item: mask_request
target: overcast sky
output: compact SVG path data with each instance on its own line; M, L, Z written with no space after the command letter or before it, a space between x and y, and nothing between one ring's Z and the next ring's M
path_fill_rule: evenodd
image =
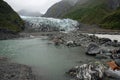
M34 11L38 11L42 13L45 13L49 7L53 5L55 3L60 1L62 0L3 0L9 3L10 6L11 4L11 7L16 11L20 11L18 10L24 9Z

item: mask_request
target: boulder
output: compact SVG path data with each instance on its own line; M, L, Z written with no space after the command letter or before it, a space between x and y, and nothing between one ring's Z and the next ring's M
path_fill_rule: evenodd
M97 54L95 58L98 59L109 59L109 56L107 56L103 54Z
M108 42L112 42L112 40L108 38L100 38L99 40L100 44L104 44Z
M113 78L113 80L120 80L120 71L119 70L115 70L115 71L110 68L111 69L106 70L105 73L108 77Z
M86 53L88 55L94 55L99 54L101 49L100 48L97 44L93 43L92 43L88 45Z
M120 59L115 59L115 63L119 66L120 66Z
M72 77L76 79L74 80L101 80L104 76L105 66L103 64L99 63L96 63L92 64L84 64L80 66L76 66L68 71L67 74Z
M120 59L120 54L112 54L111 57L113 59Z
M113 42L112 41L111 46L118 47L120 47L120 42L115 43L117 42Z
M67 41L66 44L66 46L71 47L79 46L80 45L76 45L78 44L74 41Z
M112 59L120 59L120 49L115 49L111 51L112 55L111 56Z

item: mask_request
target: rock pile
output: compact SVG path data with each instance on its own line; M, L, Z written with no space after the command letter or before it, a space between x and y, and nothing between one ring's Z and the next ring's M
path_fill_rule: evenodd
M96 56L94 57L98 59L104 64L97 64L97 65L93 63L91 64L89 64L89 63L78 66L76 66L68 71L69 72L65 72L70 76L73 77L75 80L111 80L111 79L112 78L108 79L109 75L110 77L114 77L114 79L113 80L120 80L120 76L117 74L120 73L120 70L114 71L115 70L111 69L111 66L107 67L106 62L107 64L107 62L112 60L112 61L116 62L116 64L119 63L118 61L120 61L120 42L119 42L116 40L112 41L111 39L107 38L100 38L94 35L89 36L91 35L81 33L77 31L72 31L74 32L66 33L58 36L60 36L64 40L64 44L67 44L68 42L73 44L74 42L77 45L79 45L85 48L86 48L86 54L89 55ZM107 79L106 79L106 75L107 75ZM117 59L117 63L116 60L116 58ZM117 78L115 77L116 75L117 77ZM108 69L110 68L111 70ZM118 64L117 66L119 66Z
M111 39L107 38L98 38L98 37L94 35L90 35L81 33L78 31L72 31L74 32L65 33L67 34L62 34L62 39L66 41L64 42L73 41L78 45L81 45L85 47L87 47L90 43L94 43L98 45L99 46L104 46L108 47L106 46L116 47L120 47L120 42L119 42L116 40L112 41Z

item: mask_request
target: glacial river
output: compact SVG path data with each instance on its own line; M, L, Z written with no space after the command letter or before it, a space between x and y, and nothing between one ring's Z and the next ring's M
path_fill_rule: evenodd
M41 38L35 38L33 39L25 39L7 40L1 40L0 43L0 56L6 56L10 58L11 60L12 61L18 63L27 65L31 67L32 67L33 72L38 76L38 80L70 80L68 76L65 75L65 72L72 67L76 65L79 65L83 63L83 62L87 63L89 61L94 60L93 58L85 55L84 48L80 47L69 48L65 46L55 46L54 44L50 44L51 42L52 41L44 40Z

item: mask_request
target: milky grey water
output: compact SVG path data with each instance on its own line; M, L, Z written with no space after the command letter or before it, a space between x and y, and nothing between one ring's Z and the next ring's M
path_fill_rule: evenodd
M51 42L47 40L43 40L39 38L34 38L36 39L27 39L9 40L4 40L0 41L0 55L9 57L13 62L17 62L18 63L27 65L31 67L32 67L33 73L37 75L42 79L37 79L40 80L70 80L65 74L66 71L70 68L76 65L78 65L82 64L83 60L84 62L88 62L88 60L95 60L91 57L86 56L84 52L84 48L80 47L69 48L64 46L54 46L54 44L47 44Z

